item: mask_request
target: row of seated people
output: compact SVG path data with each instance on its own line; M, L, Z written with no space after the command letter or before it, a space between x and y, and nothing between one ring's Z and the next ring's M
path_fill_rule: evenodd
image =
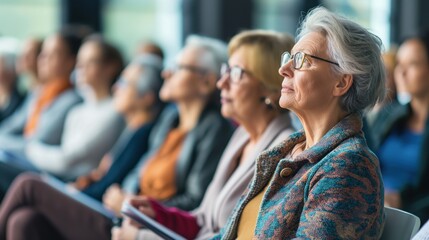
M136 164L136 171L131 171L126 179L131 179L128 189L133 193L139 188L139 192L164 201L164 203L190 210L198 205L213 175L220 157L232 133L232 125L219 114L219 93L216 88L221 63L226 61L226 46L218 41L193 36L178 57L177 67L164 71L163 75L165 79L163 84L160 74L162 68L160 59L153 55L142 55L135 59L125 70L116 85L114 100L116 109L124 115L127 127L117 143L101 162L100 169L93 172L88 176L81 176L75 183L78 188L83 188L83 192L100 199L107 187L124 179L130 169ZM77 77L78 82L88 69L83 68L87 62L94 64L94 60L104 55L93 49L101 49L100 41L87 40L78 52ZM116 189L113 185L104 196L103 202L114 211L116 202ZM25 170L11 162L4 162L2 166L2 171L11 175L11 169ZM176 106L168 106L160 113L162 106L160 99L169 102L173 102ZM106 174L102 174L105 164L112 165ZM97 172L104 177L95 182ZM92 70L95 75L104 70L100 65L97 72ZM59 175L45 168L41 170ZM99 60L103 63L109 61ZM139 179L139 175L145 176ZM40 196L46 196L40 192ZM106 234L110 234L109 228ZM2 175L3 179L7 174Z
M229 64L222 65L227 59L226 47L219 41L201 37L190 37L177 57L176 65L163 72L164 83L160 77L161 59L153 55L142 55L130 63L115 86L114 103L116 110L124 116L126 127L115 144L111 143L98 158L88 155L93 161L71 160L74 164L63 168L66 173L57 170L55 161L68 162L58 157L32 161L31 145L34 140L26 142L26 157L13 153L13 161L0 162L1 175L5 191L17 174L26 171L46 171L64 179L78 179L72 184L83 192L103 202L106 207L119 215L122 202L127 199L142 211L188 238L208 239L220 233L228 238L316 237L361 238L378 239L382 231L383 219L383 185L376 156L372 154L360 132L362 112L367 107L374 104L383 94L384 69L380 57L380 43L377 38L355 24L323 9L316 9L303 24L303 28L297 44L287 35L263 31L246 31L235 36L229 43ZM112 220L53 189L38 176L26 174L20 177L13 185L0 209L0 239L58 238L85 239L111 239ZM84 103L92 103L105 97L97 84L89 81L105 74L102 82L110 87L119 65L108 49L110 45L100 39L89 39L81 47L77 56L77 83L83 81ZM330 24L333 20L338 26L355 28L363 38L356 37L355 42L346 44L364 43L370 47L367 58L346 51L331 55L327 50L339 35L356 34L352 32L332 33ZM139 229L126 220L121 228L114 228L113 239L157 238L151 231ZM91 125L88 131L105 126L99 134L91 133L92 137L117 139L122 129L111 123ZM366 135L373 138L381 127L373 127L391 113L390 105L380 111ZM303 130L288 137L293 131L289 114L285 108L292 110L300 119ZM362 74L362 69L354 68L338 56L349 56L369 73ZM392 199L401 199L396 188L393 195L386 191L386 204L397 206ZM384 170L390 157L377 149ZM404 65L400 48L398 72L405 76ZM230 138L233 128L223 117L231 119L240 126ZM315 29L316 19L325 18L327 25ZM221 117L217 106L219 93L216 88L221 89ZM279 217L287 219L288 225L275 220ZM414 147L401 157L410 157L409 152L416 153ZM163 107L161 100L176 105ZM375 66L371 69L364 68L370 61ZM356 227L367 221L371 222L364 228ZM384 146L379 139L375 138L376 146ZM300 79L292 85L286 79ZM385 184L390 183L387 174L383 176ZM332 220L333 228L322 223ZM73 144L80 144L72 141L69 145L73 156ZM422 82L415 90L424 91ZM417 130L422 131L421 122L417 122ZM101 159L100 167L91 171ZM420 39L417 47L425 47ZM329 83L333 79L339 82L334 85ZM71 128L65 127L64 137ZM258 211L264 205L267 212ZM70 134L80 132L77 127ZM413 129L413 118L408 118ZM72 118L73 109L66 119ZM294 159L290 163L281 159ZM266 219L272 226L264 225ZM93 144L94 139L84 145Z
M25 73L31 80L30 92L21 107L11 116L0 123L0 160L4 162L11 162L19 167L15 172L22 168L26 170L42 170L47 171L65 180L74 179L92 169L98 164L98 160L111 148L124 128L123 116L115 110L112 95L112 85L122 70L123 64L123 59L118 49L97 36L89 37L85 49L81 49L82 59L74 72L77 52L81 45L81 35L66 30L55 34L46 39L38 57L37 53L41 43L35 40L28 41L23 51L23 55L17 64L18 72ZM8 182L4 180L1 185L8 186Z

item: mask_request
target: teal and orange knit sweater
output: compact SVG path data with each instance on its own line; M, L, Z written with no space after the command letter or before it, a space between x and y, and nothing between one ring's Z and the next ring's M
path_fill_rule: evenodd
M293 134L286 140L277 146L261 153L257 160L256 173L248 188L237 204L226 226L215 239L235 239L241 213L246 204L269 184L262 200L253 239L379 239L384 226L383 195L383 187L378 158L369 150L362 132L362 122L360 114L350 114L329 131L319 142L292 159L288 157L291 150L297 144L305 140L305 135L303 131Z

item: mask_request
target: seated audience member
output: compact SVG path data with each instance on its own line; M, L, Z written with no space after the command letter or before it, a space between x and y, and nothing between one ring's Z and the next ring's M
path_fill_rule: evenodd
M218 93L216 86L221 64L227 60L226 47L221 41L208 38L194 36L189 38L177 59L177 66L164 72L165 80L160 92L160 99L175 103L177 107L165 108L151 133L150 151L141 158L140 178L135 180L140 184L139 194L147 195L168 205L186 209L193 209L199 205L216 169L220 157L232 133L231 124L220 115L218 104ZM24 174L13 183L0 209L0 239L26 239L31 238L54 239L60 238L71 239L110 239L113 220L87 206L80 203L58 191L45 182L38 176L31 174ZM120 207L125 196L119 187L110 187L103 198L105 206L116 212ZM50 223L46 224L46 218Z
M23 99L23 95L18 91L17 84L17 75L15 69L15 54L6 51L2 52L0 50L0 123L1 123L10 116L18 109L21 104Z
M74 89L70 81L70 75L75 65L77 52L81 43L81 38L70 32L58 32L47 38L43 44L42 51L38 59L38 71L40 84L40 88L36 96L33 97L28 109L25 121L17 121L18 125L11 122L12 125L6 124L2 124L0 131L0 149L13 152L21 156L24 151L28 140L37 140L49 144L55 145L60 144L66 116L70 109L81 101L81 99Z
M134 59L124 71L120 79L115 86L115 95L114 100L116 109L125 117L127 126L112 150L104 157L98 168L94 170L89 174L78 178L74 185L78 189L90 196L100 201L104 193L109 186L116 183L120 184L126 176L135 166L140 158L148 149L148 140L149 134L158 115L163 106L163 104L159 98L159 91L162 85L161 73L162 67L162 61L158 56L151 54L142 54Z
M283 109L278 105L282 80L281 76L276 72L280 63L280 56L284 50L290 50L294 42L292 37L268 31L256 30L252 31L245 31L235 36L229 43L229 64L225 64L222 68L222 75L216 86L221 90L222 115L233 120L241 126L236 130L229 142L223 154L215 175L205 195L201 205L194 212L187 212L174 208L166 208L154 200L143 197L135 197L131 201L137 209L145 205L144 212L166 226L189 239L207 239L215 235L225 224L233 208L254 174L255 160L258 154L264 150L276 145L292 133L291 121L287 110ZM136 239L137 229L125 221L121 228L113 230L113 239L132 240ZM156 239L155 234L147 230L140 230L138 239Z
M187 210L195 209L200 203L206 189L212 178L221 155L232 133L232 129L229 123L219 113L219 93L216 89L216 82L219 77L220 65L227 60L226 47L221 41L203 37L193 36L188 38L185 46L177 56L176 64L163 72L165 80L160 92L161 99L165 101L175 103L177 107L171 107L164 110L151 136L151 150L140 161L138 165L126 178L123 183L123 191L117 186L110 187L103 198L103 202L111 209L118 213L126 193L132 193L138 190L141 195L147 195L161 201L165 204Z
M385 204L396 208L400 208L419 216L424 223L429 217L429 189L427 185L429 178L429 154L425 148L429 140L428 134L429 86L429 32L421 35L409 38L402 43L397 53L397 65L395 69L395 79L402 82L406 91L411 95L411 102L405 105L396 103L386 106L386 110L380 112L372 127L374 138L377 144L376 152L380 159L381 169L385 186Z
M317 7L308 13L301 26L296 43L291 52L285 52L282 56L282 62L279 72L284 78L279 102L281 107L286 108L296 113L303 125L303 130L293 134L286 140L278 145L260 154L256 161L255 176L238 202L225 226L213 239L378 239L381 235L384 223L383 204L383 186L377 157L368 148L362 130L362 113L366 108L374 105L380 97L384 97L384 70L381 55L381 40L356 23L330 12L322 7Z

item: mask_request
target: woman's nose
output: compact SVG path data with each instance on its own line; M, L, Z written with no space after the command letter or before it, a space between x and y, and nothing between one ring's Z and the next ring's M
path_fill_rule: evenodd
M225 87L228 82L229 76L230 78L229 74L223 74L217 82L216 85L218 89L221 89Z
M286 77L291 77L293 76L292 61L288 61L288 62L281 66L278 71L281 76Z

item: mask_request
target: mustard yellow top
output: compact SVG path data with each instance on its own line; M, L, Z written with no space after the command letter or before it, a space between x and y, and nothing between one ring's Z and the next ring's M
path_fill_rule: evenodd
M250 201L244 208L240 218L239 221L238 229L237 234L237 240L248 240L253 238L256 226L257 219L262 201L262 199L268 187L268 184L262 191L251 200Z

